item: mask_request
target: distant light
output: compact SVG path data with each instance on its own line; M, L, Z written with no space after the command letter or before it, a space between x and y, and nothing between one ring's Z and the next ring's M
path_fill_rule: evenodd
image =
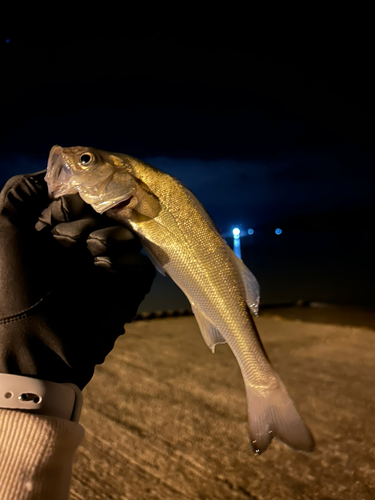
M254 233L254 231L251 227L250 229L249 227L248 232L249 235L253 235Z
M275 232L277 236L278 235L282 234L282 230L280 228L276 228Z
M236 227L232 230L233 236L233 249L236 256L240 259L241 259L241 254L240 235L241 233L240 229Z
M6 41L5 39L6 43L10 43L10 39L6 39Z

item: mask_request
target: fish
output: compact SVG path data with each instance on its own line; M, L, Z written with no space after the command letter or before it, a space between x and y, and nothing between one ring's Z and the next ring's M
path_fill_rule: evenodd
M312 434L296 408L283 382L271 364L261 340L253 318L258 312L260 298L259 285L255 277L241 259L237 257L218 231L213 221L195 195L176 178L127 154L113 153L82 146L64 148L56 145L50 151L45 178L51 199L76 192L100 214L104 213L110 218L127 227L138 235L145 250L156 267L163 275L168 274L188 298L205 343L214 353L216 344L227 343L235 356L242 374L247 398L249 443L252 453L259 455L265 451L274 437L294 450L308 452L313 451L315 444Z

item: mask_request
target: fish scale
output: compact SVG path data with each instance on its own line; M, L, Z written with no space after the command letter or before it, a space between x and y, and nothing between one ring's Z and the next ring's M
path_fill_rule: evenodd
M161 199L166 200L165 209L155 220L143 224L146 228L139 227L140 225L132 224L132 228L145 238L144 244L147 251L151 231L146 227L156 223L152 236L156 233L159 237L156 246L168 246L171 263L163 267L180 287L195 307L203 311L225 338L239 363L245 381L251 377L252 384L262 386L274 383L269 365L261 349L243 340L243 332L252 330L253 326L250 322L248 311L244 297L243 287L236 268L231 261L235 257L221 236L211 230L215 228L201 205L197 203L186 189L171 176L164 180L160 195ZM156 190L159 178L158 172L149 171L144 175L135 168L135 173L152 189ZM173 232L172 241L165 242L173 225L177 225L183 240L177 242ZM176 209L176 203L173 203L173 194L178 190L179 198L185 201L183 213ZM159 218L170 229L167 234L161 232ZM251 345L251 352L247 351ZM192 279L193 274L196 278Z
M295 407L282 381L269 362L250 312L256 313L259 300L259 287L255 278L243 262L238 259L218 232L213 222L201 204L192 193L175 178L131 156L82 147L66 148L55 146L51 151L48 163L46 179L50 195L54 197L76 192L97 211L130 228L139 235L145 249L160 272L168 274L186 295L190 302L205 342L213 353L216 344L227 342L238 362L244 381L247 396L250 446L255 455L264 452L274 436L295 450L312 451L314 447L313 437Z

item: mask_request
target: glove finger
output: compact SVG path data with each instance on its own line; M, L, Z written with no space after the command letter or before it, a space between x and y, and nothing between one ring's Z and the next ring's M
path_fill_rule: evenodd
M15 176L8 180L0 194L0 213L12 220L13 223L26 225L36 221L42 209L47 206L49 202L47 186L44 180L45 171L35 173Z
M95 217L88 217L81 219L70 222L63 222L57 225L53 228L51 232L54 238L66 247L70 247L80 245L84 245L86 248L86 240L89 234L98 227L98 219Z
M89 250L94 257L99 256L109 256L109 257L132 253L140 253L142 246L138 237L128 229L122 226L111 226L94 231L88 236L87 245Z
M65 195L55 200L51 201L47 208L40 215L37 229L47 226L53 226L57 223L74 221L87 215L100 217L92 208L92 207L84 202L78 193L77 194Z
M52 226L53 224L52 211L51 205L56 202L52 202L43 210L38 219L38 221L35 226L35 229L39 231L48 226Z
M52 216L55 221L62 222L68 222L76 220L82 217L87 214L95 217L96 213L92 208L92 207L84 202L78 193L63 196L51 203L51 208Z
M107 255L99 255L94 258L94 264L98 267L105 269L109 271L117 272L122 271L129 271L129 269L135 270L141 268L145 266L149 266L154 267L146 256L139 252L137 253L126 253L122 255L113 256Z

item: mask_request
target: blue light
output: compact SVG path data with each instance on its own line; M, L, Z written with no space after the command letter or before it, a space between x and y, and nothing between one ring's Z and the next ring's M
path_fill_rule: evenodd
M10 39L6 39L6 41L5 39L6 43L10 43Z
M282 234L282 230L280 228L276 228L275 232L277 236L278 235Z
M249 235L253 235L254 233L254 231L251 227L250 229L249 227L248 232Z
M236 256L240 259L241 259L241 255L240 236L241 232L239 228L238 229L237 227L232 230L233 236L233 249Z

